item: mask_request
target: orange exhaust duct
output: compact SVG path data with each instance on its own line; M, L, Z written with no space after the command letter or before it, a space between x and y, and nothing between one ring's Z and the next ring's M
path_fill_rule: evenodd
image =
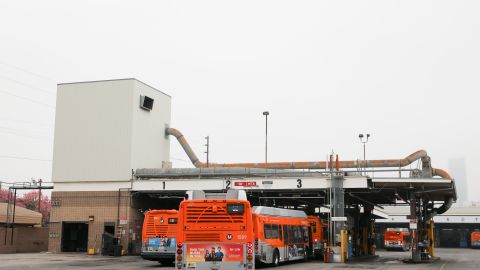
M407 166L420 159L428 158L427 152L424 150L419 150L402 159L362 160L340 161L336 161L337 168L369 168L392 167L399 168ZM309 161L305 162L278 162L258 163L226 163L222 164L218 163L209 163L208 167L221 167L233 168L237 167L248 168L288 169L329 169L329 164L325 161ZM195 167L200 168L207 167L206 163L200 161L188 143L184 136L179 130L172 128L166 128L166 135L170 135L176 137L178 141ZM452 179L448 173L440 169L433 169L433 175L448 179Z

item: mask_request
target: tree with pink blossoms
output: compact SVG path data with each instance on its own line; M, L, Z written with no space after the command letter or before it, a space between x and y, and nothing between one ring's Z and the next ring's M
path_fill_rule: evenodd
M22 207L38 212L42 213L42 225L48 224L51 208L51 204L50 200L47 195L42 195L40 206L39 210L38 207L39 191L31 191L20 196L19 197L17 193L16 204L17 206ZM8 197L9 191L6 189L0 189L0 202L8 202ZM10 197L13 199L13 196Z

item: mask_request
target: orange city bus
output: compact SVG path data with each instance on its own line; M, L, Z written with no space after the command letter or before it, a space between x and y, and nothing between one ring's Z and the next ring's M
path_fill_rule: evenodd
M176 229L178 217L178 210L150 210L145 215L142 232L142 244L141 257L146 260L157 261L165 265L171 265L175 259L176 241Z
M246 199L246 194L244 199L195 199L182 201L180 205L178 222L176 268L181 269L208 270L212 269L233 270L249 270L254 269L253 244L253 233L252 212L250 204Z
M471 234L471 248L480 248L480 231L473 231Z
M276 266L281 262L307 259L308 255L309 241L309 222L306 214L302 211L261 206L253 207L253 215L255 242L255 255L256 261Z
M387 228L387 230L384 234L384 241L385 249L388 250L401 250L405 251L410 249L411 243L410 232L405 228Z
M324 243L325 243L323 224L322 220L319 217L315 216L308 216L309 226L310 224L309 231L309 247L310 255L316 258L319 258L323 256Z

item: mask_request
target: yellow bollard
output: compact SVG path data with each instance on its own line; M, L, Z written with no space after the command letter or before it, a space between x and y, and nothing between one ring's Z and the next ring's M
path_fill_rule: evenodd
M428 221L427 222L428 244L428 252L431 257L434 257L435 253L434 246L434 225L433 218Z
M340 244L341 258L341 262L346 262L348 259L348 231L346 230L341 230L340 235Z

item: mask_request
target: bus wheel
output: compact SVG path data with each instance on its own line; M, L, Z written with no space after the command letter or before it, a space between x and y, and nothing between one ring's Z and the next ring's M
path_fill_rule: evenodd
M303 261L306 261L304 262L308 261L309 255L309 253L307 249L305 249L304 252L304 257Z
M280 262L280 258L278 249L275 249L273 253L272 264L274 267L278 266Z
M173 260L169 259L165 259L157 261L162 264L164 266L172 266L173 262Z

